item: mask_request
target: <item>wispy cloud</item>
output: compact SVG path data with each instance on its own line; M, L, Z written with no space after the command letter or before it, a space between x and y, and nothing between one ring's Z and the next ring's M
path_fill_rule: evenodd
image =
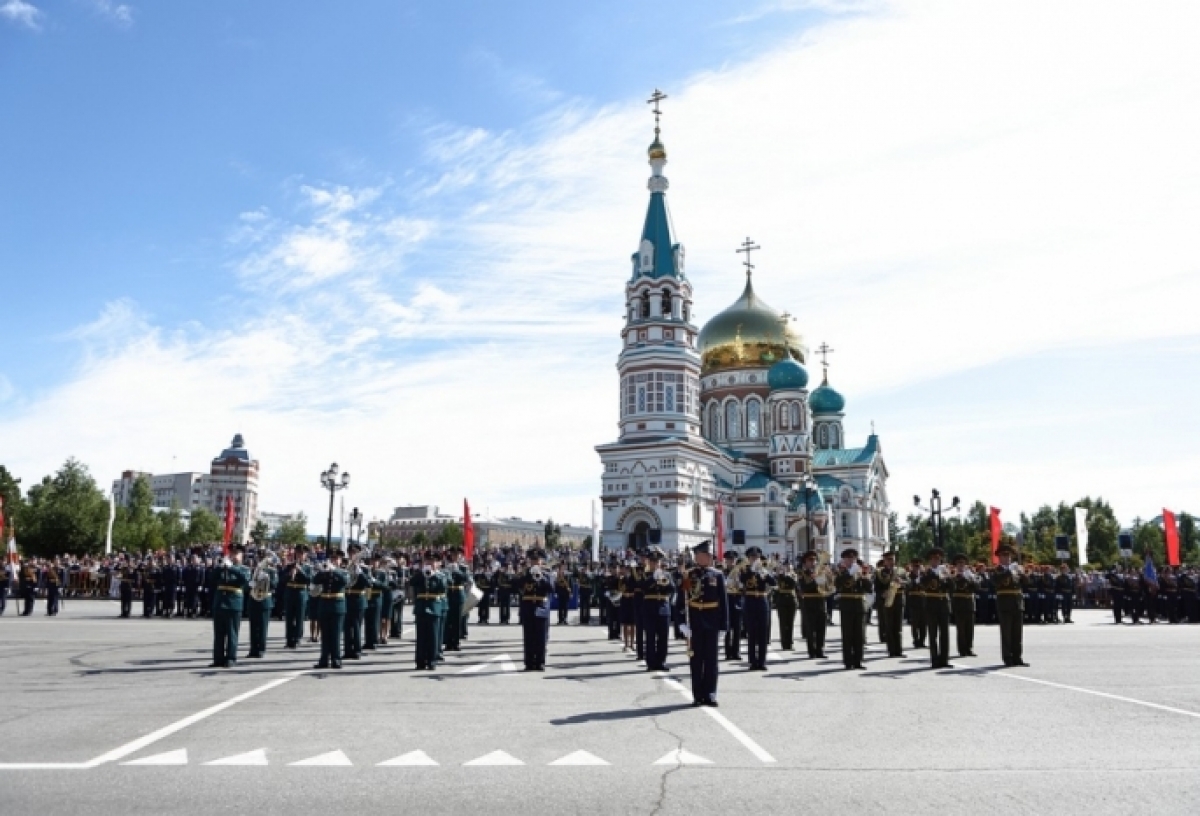
M1019 470L1070 466L1065 449L1104 439L1119 459L1198 446L1154 445L1114 425L1112 414L1055 405L1078 422L1049 423L1060 437L1037 462L1011 463L1005 436L1032 432L1000 422L929 434L918 384L1066 347L1102 349L1196 332L1183 306L1200 299L1200 156L1193 148L1200 139L1200 71L1189 35L1200 11L1186 3L1152 15L1098 14L1088 4L991 6L949 1L839 17L750 62L699 75L673 90L664 120L674 220L687 251L700 323L734 300L743 282L733 249L748 232L764 246L755 284L768 301L797 315L807 338L836 346L834 381L850 398L850 428L857 435L873 418L909 457L921 457L920 477L960 464L953 449L965 436L985 444L961 491L1016 509L1030 498ZM424 163L361 187L313 182L293 187L293 207L230 214L229 252L236 285L226 320L207 326L161 327L129 302L117 302L74 338L92 350L64 386L0 419L7 454L37 474L68 454L83 456L101 472L169 466L171 454L199 468L239 429L264 462L264 507L320 510L314 475L334 458L356 472L355 503L379 513L395 502L480 497L498 511L583 520L596 489L597 461L590 447L615 434L617 342L625 281L644 211L648 122L639 98L596 108L576 101L509 133L447 124L430 128ZM898 497L917 489L909 462L889 461ZM1162 458L1164 472L1181 473L1180 489L1200 490L1196 475ZM1100 485L1094 490L1146 501L1137 485ZM998 388L1018 392L1023 383L1006 368ZM1180 381L1178 397L1200 398L1195 385Z
M41 26L41 21L43 14L37 7L25 0L4 0L0 5L0 17L18 25L34 30L39 30Z
M109 0L90 0L91 6L98 14L122 27L132 26L134 21L134 9L130 5Z

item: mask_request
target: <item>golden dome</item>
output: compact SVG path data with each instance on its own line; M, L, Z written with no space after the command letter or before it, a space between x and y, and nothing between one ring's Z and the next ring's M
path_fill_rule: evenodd
M789 355L801 363L806 361L801 337L790 328L784 315L778 312L758 298L748 277L744 292L736 302L707 322L699 334L699 350L702 360L702 374L737 368L761 366L769 367Z

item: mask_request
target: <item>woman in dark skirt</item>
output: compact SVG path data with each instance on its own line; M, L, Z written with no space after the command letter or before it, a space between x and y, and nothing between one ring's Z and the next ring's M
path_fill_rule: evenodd
M318 608L320 599L318 592L311 592L307 600L306 609L306 616L309 623L310 637L310 642L319 642L320 632L320 626L318 620Z

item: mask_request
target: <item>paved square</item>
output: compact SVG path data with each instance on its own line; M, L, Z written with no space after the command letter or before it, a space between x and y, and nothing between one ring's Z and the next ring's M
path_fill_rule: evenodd
M470 641L436 674L412 670L412 634L340 672L313 671L314 646L286 652L275 623L267 657L228 671L209 670L210 626L206 621L116 619L114 605L73 601L59 619L0 617L4 686L0 748L0 814L99 813L291 812L554 813L876 812L1043 813L1189 812L1200 799L1200 626L1114 626L1102 612L1079 612L1074 626L1026 627L1028 669L1006 670L999 666L997 632L987 626L977 631L977 658L955 661L951 670L930 671L924 651L889 661L872 641L866 672L842 672L835 627L826 662L773 651L766 675L723 662L719 710L691 708L682 643L673 643L670 674L648 673L594 627L552 627L548 672L520 673L520 628L472 626Z

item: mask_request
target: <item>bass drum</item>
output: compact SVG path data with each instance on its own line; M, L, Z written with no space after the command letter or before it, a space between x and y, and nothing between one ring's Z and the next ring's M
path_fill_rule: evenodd
M472 609L474 609L483 598L483 592L477 587L472 585L468 590L463 607L463 616L468 615Z

